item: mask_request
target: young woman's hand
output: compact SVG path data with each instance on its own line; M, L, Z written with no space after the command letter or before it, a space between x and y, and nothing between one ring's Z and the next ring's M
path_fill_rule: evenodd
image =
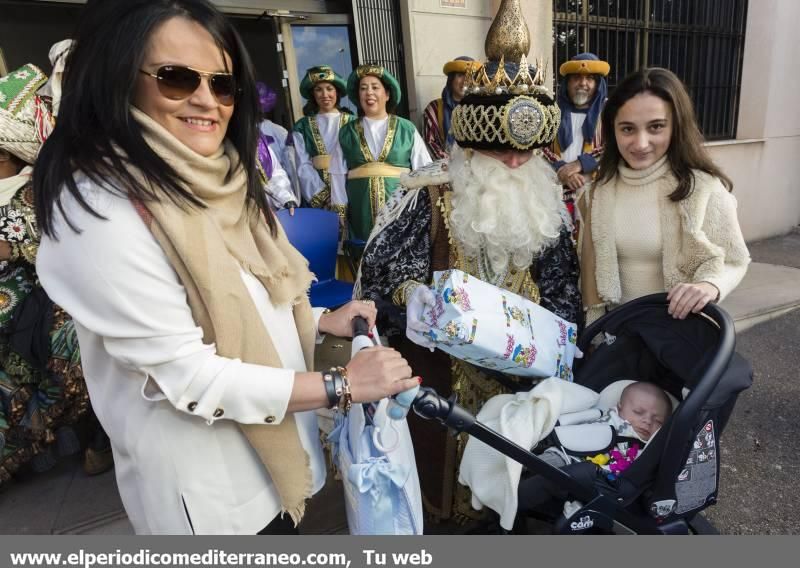
M668 313L676 319L685 319L691 313L698 313L710 302L716 301L719 296L719 290L712 284L708 282L700 282L698 283L680 283L673 287L668 293L667 298L669 301Z
M367 320L370 330L375 325L377 310L373 301L369 300L354 300L336 310L322 315L319 321L319 334L329 333L339 337L352 337L353 333L352 324L352 320L356 317L362 317Z
M395 349L379 346L362 349L348 362L346 366L353 402L372 402L398 393L418 385L422 381L417 377L412 377L412 370L407 361Z

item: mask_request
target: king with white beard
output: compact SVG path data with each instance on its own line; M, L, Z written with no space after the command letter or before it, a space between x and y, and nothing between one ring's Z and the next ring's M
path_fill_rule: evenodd
M430 294L433 271L459 269L496 286L528 298L569 321L580 323L583 317L578 282L579 272L570 219L556 175L539 151L554 139L559 123L559 110L553 98L536 80L536 71L524 58L518 63L504 63L505 78L487 79L502 69L497 61L487 61L484 68L489 75L467 74L468 93L453 112L452 125L455 143L450 149L450 159L437 162L401 177L401 187L380 212L362 258L357 296L377 302L379 317L378 326L419 375L442 396L458 395L459 404L474 412L491 396L510 391L511 382L525 384L524 380L507 374L501 381L477 367L436 350L423 334L427 326L417 319ZM483 513L471 509L469 489L456 483L456 471L464 440L450 436L440 425L414 417L409 419L426 510L435 518L479 519Z

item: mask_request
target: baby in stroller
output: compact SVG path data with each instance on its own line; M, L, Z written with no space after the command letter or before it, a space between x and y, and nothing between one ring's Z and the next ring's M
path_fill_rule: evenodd
M626 385L622 391L618 404L604 412L597 408L584 412L575 413L574 418L568 415L561 417L557 437L569 440L589 437L598 440L602 446L609 433L615 434L612 448L600 447L601 451L593 456L587 456L585 451L574 454L560 444L547 447L538 457L557 468L579 461L590 461L613 475L625 470L640 453L647 441L660 429L672 411L672 401L662 389L652 383L635 381ZM605 425L613 429L611 432L604 426L584 428L583 425Z
M459 469L459 482L470 487L475 509L490 508L498 514L502 530L520 529L529 511L551 523L553 531L564 535L591 532L631 532L641 534L686 534L690 531L713 534L714 530L699 513L717 501L720 472L720 438L740 393L752 384L752 370L746 360L734 354L735 336L732 318L715 305L707 305L702 314L678 321L668 315L665 293L640 298L616 309L586 328L577 343L586 356L575 364L573 384L559 379L545 379L529 391L489 398L477 416L471 416L453 401L432 396L424 389L413 410L422 417L438 420L450 428L470 434ZM585 452L584 458L598 455L598 446L610 449L615 436L608 424L606 445L588 444L588 436L575 436L570 441L546 439L551 432L567 432L563 414L617 406L625 383L620 377L638 377L663 389L671 398L673 409L659 430L651 434L634 461L612 481L605 472L586 459L557 468L534 455L543 451L542 443L570 447L572 453ZM592 417L581 414L576 428L595 427L599 424L581 424L601 417L599 412ZM599 335L602 339L593 351L590 346ZM580 507L567 509L566 502Z

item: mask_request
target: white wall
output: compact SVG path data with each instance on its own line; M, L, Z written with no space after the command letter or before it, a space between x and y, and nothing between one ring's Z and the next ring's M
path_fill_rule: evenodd
M500 0L466 0L464 8L442 8L440 0L401 0L402 23L409 96L409 108L412 120L420 127L424 108L432 100L440 97L447 78L441 73L444 63L458 56L466 55L482 61L486 59L484 51L484 41L495 13L500 4ZM552 25L552 6L550 0L521 0L522 9L531 33L531 46L529 58L540 57L547 61L548 71L552 71Z
M800 223L800 120L800 76L797 72L795 58L800 49L800 37L796 30L796 23L800 18L800 4L794 0L761 0L750 3L746 31L737 139L731 143L709 143L712 157L734 181L734 194L739 202L739 218L745 237L749 241L784 234Z

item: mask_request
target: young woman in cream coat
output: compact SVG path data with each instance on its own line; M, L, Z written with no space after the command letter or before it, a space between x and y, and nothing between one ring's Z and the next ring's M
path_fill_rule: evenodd
M578 207L581 224L579 247L581 253L582 289L588 324L614 306L651 293L668 292L670 314L679 320L698 312L709 302L720 301L737 286L746 272L750 259L736 215L736 200L730 192L733 184L712 161L705 150L689 96L679 79L667 69L653 68L639 70L625 78L608 99L602 115L603 134L607 144L600 166L600 176L592 188L578 196Z

